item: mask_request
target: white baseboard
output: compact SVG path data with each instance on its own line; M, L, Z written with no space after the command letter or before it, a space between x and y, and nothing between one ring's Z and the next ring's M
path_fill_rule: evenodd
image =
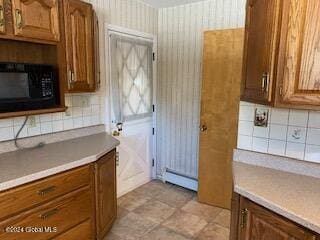
M185 177L174 174L173 173L165 172L162 177L165 182L173 183L174 184L194 191L198 191L198 181Z

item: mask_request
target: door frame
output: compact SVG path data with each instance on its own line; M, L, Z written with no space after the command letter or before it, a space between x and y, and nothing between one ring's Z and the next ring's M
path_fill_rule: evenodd
M109 41L111 33L117 34L121 36L133 37L133 38L145 40L149 41L153 43L153 48L152 50L154 54L154 59L152 64L153 66L153 78L152 82L153 86L152 88L153 94L153 98L152 103L154 107L154 111L152 115L152 127L155 129L152 138L152 159L149 161L154 161L152 167L151 171L151 175L152 179L156 178L157 161L156 158L156 151L157 121L156 123L157 115L157 103L156 99L157 95L156 96L157 90L157 64L158 60L157 55L157 39L156 35L151 34L119 26L111 24L106 23L105 28L105 35L106 51L105 49L106 57L105 55L106 61L106 69L110 70L106 73L107 82L107 86L108 90L106 90L107 98L106 98L108 102L106 104L108 109L106 115L107 115L106 120L106 126L107 130L111 135L111 125L112 107L111 98L112 94L111 85L111 64L110 41Z

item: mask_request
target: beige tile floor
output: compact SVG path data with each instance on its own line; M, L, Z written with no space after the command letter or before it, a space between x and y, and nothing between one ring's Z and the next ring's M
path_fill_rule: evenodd
M170 184L165 184L157 180L146 184L118 199L118 217L113 227L105 240L183 240L229 240L229 235L230 211L198 203L196 197L196 193Z

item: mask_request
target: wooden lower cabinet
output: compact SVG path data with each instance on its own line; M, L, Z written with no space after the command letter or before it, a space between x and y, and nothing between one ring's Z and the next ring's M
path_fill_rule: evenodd
M230 240L318 240L320 236L315 234L311 231L263 207L243 197L239 196L233 199L239 202L234 202L232 212L231 231Z
M96 201L96 218L97 234L97 238L102 240L110 229L117 216L117 208L116 185L116 171L115 150L111 153L103 157L95 163Z
M115 149L102 157L94 163L75 169L6 191L0 193L0 240L18 240L22 239L43 240L55 239L62 240L72 240L85 239L83 240L103 239L111 227L116 217L117 210L116 199L116 166Z
M93 240L94 238L94 232L92 228L92 224L93 224L91 220L88 220L84 222L73 228L65 233L58 236L59 237L53 238L56 240L77 240L81 239L88 240Z

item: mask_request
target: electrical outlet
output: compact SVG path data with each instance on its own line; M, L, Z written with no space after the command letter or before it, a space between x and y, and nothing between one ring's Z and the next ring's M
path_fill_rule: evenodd
M81 106L84 107L88 107L89 105L89 100L90 102L89 97L90 96L82 96L81 99Z
M37 125L35 116L30 116L29 119L29 126L32 127L36 127Z
M269 111L268 109L256 108L255 113L254 126L263 127L267 127L268 125Z

